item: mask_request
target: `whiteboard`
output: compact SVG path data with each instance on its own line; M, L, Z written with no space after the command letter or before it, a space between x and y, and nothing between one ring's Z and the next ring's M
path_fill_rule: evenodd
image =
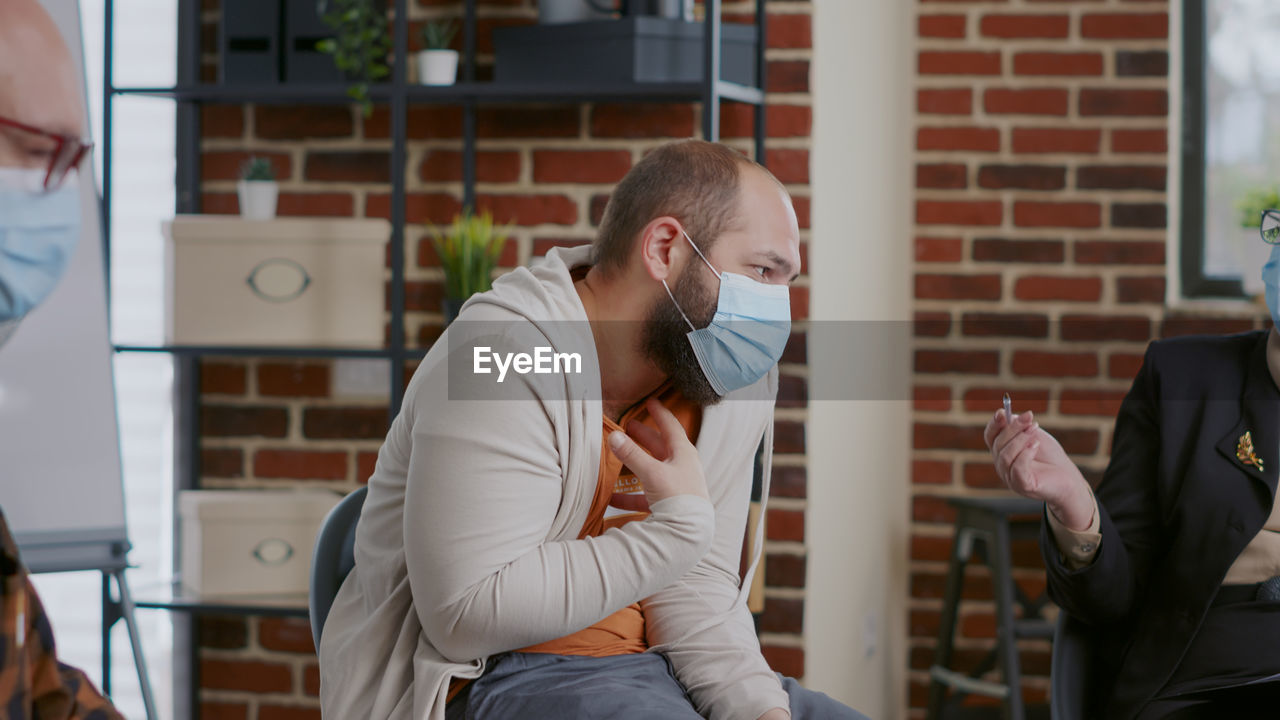
M80 171L82 235L61 281L45 302L30 313L0 350L0 503L26 563L32 571L121 568L128 548L118 427L108 323L99 198L91 157L86 157ZM81 75L81 98L84 94L84 65L77 0L41 0L61 30Z

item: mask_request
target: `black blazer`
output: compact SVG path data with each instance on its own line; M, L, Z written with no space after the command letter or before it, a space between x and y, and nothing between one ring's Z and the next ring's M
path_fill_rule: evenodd
M1049 594L1060 607L1094 628L1093 686L1104 705L1090 717L1130 720L1163 688L1185 653L1225 575L1241 551L1261 531L1272 509L1280 466L1280 394L1268 371L1266 360L1267 330L1228 336L1188 337L1153 342L1116 418L1109 465L1097 489L1102 540L1093 564L1075 571L1064 564L1046 522L1042 522L1041 547L1047 570ZM1237 459L1237 444L1246 431L1251 433L1255 455L1262 460L1263 470Z

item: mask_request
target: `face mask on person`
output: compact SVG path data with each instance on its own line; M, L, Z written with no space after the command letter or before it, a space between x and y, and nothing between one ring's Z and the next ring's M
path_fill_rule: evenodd
M787 286L762 283L740 274L716 271L686 232L682 232L700 258L721 279L715 314L707 328L695 328L673 295L665 280L663 284L671 300L690 328L687 336L702 371L715 392L721 396L756 382L766 374L780 359L790 335L789 292Z
M73 178L69 178L56 190L43 194L31 192L34 181L37 187L45 171L13 168L0 168L0 323L21 318L46 299L63 274L80 235L81 215L79 187Z

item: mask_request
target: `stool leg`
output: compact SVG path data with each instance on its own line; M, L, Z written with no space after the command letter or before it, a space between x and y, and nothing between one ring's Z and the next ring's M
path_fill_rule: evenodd
M934 665L949 669L951 662L955 628L964 576L965 566L970 554L970 531L967 526L966 514L962 510L957 519L953 545L944 592L938 639L936 643ZM947 692L947 686L931 676L929 689L926 720L941 720L943 707Z
M1003 681L1009 689L1003 712L1005 720L1025 720L1020 680L1020 663L1015 626L1014 582L1011 570L1011 545L1008 519L1000 518L995 522L994 533L995 540L994 547L987 548L987 559L992 571L993 590L996 606L996 618L999 649L998 657Z

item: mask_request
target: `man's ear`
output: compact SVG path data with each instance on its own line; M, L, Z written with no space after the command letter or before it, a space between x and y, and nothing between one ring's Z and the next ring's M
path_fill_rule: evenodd
M661 281L667 280L673 274L674 268L685 260L683 249L686 244L683 238L682 225L674 217L664 216L653 220L645 226L640 239L640 259L645 270L654 280Z

